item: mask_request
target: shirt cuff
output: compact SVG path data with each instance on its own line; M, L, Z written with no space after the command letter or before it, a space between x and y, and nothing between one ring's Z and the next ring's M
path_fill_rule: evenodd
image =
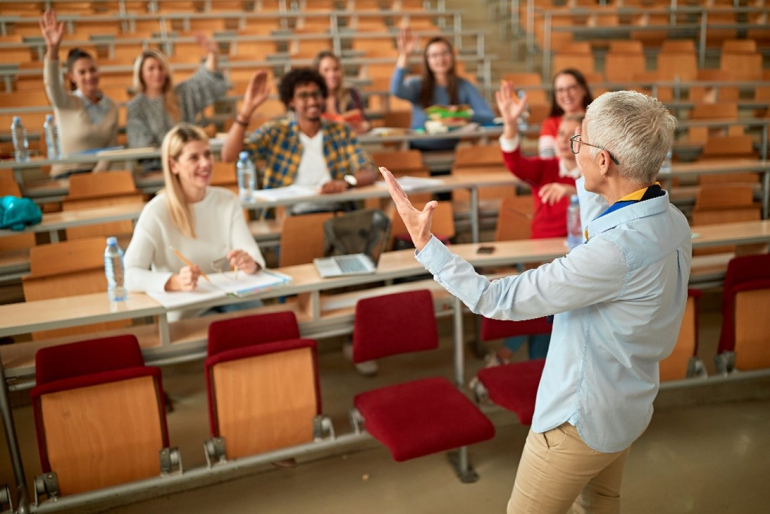
M505 138L501 135L499 139L501 151L508 153L513 152L519 149L520 143L520 139L518 135L511 139Z
M439 240L435 236L431 236L431 238L423 249L415 252L415 259L426 268L431 274L435 275L439 274L441 270L450 259L452 255L448 248Z

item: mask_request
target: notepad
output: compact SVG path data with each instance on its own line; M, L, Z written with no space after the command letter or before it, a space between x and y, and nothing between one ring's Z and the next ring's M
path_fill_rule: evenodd
M241 297L263 292L291 281L290 276L271 270L263 270L253 275L232 272L208 274L211 282L200 279L195 290L191 291L159 292L148 292L147 294L168 309L180 309L230 295Z
M307 197L311 197L318 194L318 189L302 186L293 185L285 187L257 190L253 194L254 198L257 199L272 202L285 199L291 199Z

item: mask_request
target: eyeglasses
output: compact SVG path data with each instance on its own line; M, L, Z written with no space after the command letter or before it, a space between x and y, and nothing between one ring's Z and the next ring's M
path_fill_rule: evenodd
M580 150L581 144L599 149L607 152L610 157L615 164L619 165L618 160L607 150L603 146L590 144L591 143L583 142L580 138L582 134L576 134L570 138L570 148L573 154L578 154Z
M579 87L577 84L574 84L566 87L556 88L555 90L555 94L558 95L569 93L571 94L576 92L577 91Z
M299 92L295 94L296 98L303 101L312 98L317 100L323 98L322 92L318 89L310 92Z

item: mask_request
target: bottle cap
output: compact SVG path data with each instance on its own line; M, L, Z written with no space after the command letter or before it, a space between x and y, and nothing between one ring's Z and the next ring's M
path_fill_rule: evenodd
M574 204L578 204L579 203L579 199L578 195L574 194L576 195L571 195L570 199L570 203Z
M13 119L13 123L21 122L20 121L20 117L18 116L14 116Z
M117 246L117 238L115 237L108 237L106 241L108 246Z
M53 115L49 114L47 115L46 116L46 121L52 121L53 119Z
M249 156L249 152L245 151L241 151L239 154L239 160L248 160Z

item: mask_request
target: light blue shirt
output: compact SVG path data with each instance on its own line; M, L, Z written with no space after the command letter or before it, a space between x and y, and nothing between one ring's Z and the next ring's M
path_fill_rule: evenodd
M584 442L597 451L609 453L624 450L644 432L652 416L654 399L659 389L659 362L671 353L677 340L686 302L691 256L690 230L686 219L670 202L667 194L639 202L610 213L587 223L588 240L564 257L521 274L492 281L476 273L471 265L453 254L435 237L417 255L417 260L427 268L439 283L476 313L495 319L523 320L555 314L549 352L538 391L532 429L539 434L567 422L575 426Z
M108 114L112 107L113 103L108 97L101 95L100 99L96 104L90 100L78 89L74 91L74 95L78 96L83 102L84 108L88 117L92 124L97 125L101 124L104 117Z

